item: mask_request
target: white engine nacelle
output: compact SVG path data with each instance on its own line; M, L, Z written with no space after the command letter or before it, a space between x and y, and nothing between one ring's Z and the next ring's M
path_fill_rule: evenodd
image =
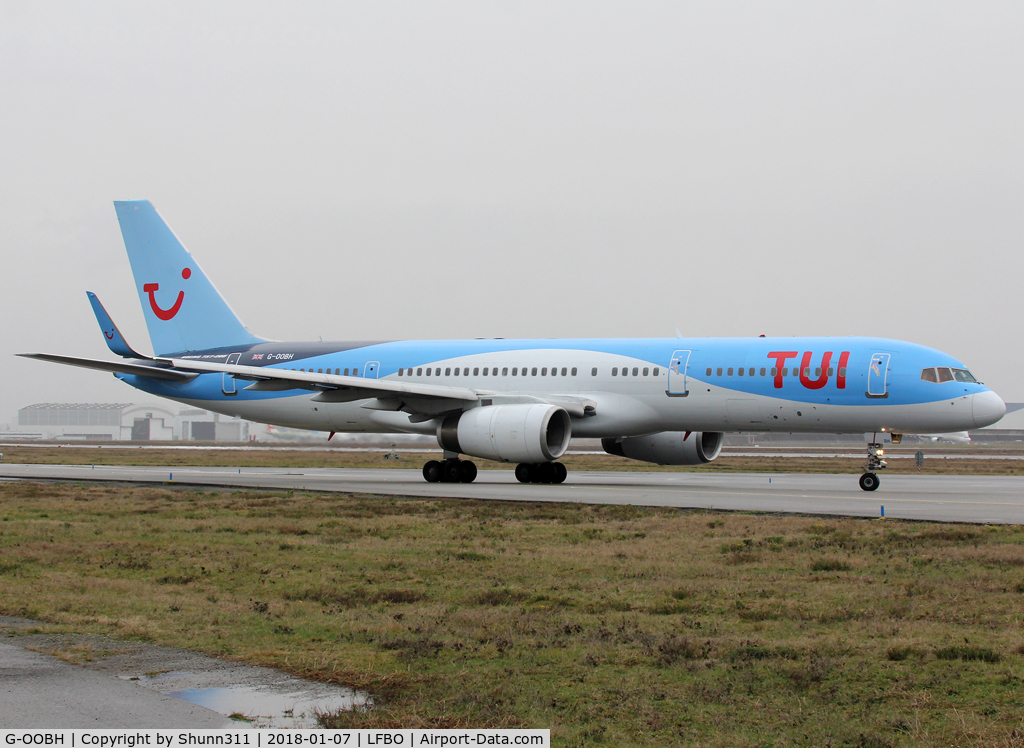
M538 463L556 460L563 455L568 446L571 435L571 420L566 410L554 405L537 403L483 406L445 417L437 428L437 439L442 449L486 459L507 462Z
M607 453L632 459L664 465L695 465L707 463L718 457L723 443L723 432L690 432L667 431L639 437L626 437L619 440L607 438L602 440L602 446Z

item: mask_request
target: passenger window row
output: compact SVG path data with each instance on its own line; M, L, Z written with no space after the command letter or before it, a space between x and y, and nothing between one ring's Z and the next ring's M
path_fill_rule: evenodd
M759 370L754 367L745 368L741 367L735 369L731 367L726 368L720 367L707 367L705 376L723 376L723 371L725 376L731 377L735 375L741 377L746 376L753 377L758 375L762 377L768 376L775 377L780 373L777 367L766 368L761 366ZM800 377L800 367L783 367L781 371L782 376ZM812 367L805 367L803 373L806 378L812 376ZM820 377L822 372L821 367L815 367L813 371L813 377ZM839 376L845 377L847 371L846 367L839 367ZM831 377L835 371L833 367L828 367L826 376Z
M632 367L631 374L629 367L622 367L621 374L618 367L611 368L611 376L644 376L642 377L652 376L656 377L660 375L660 368L655 366L652 370L647 367L643 367L642 370L638 367ZM593 373L596 377L596 368Z
M342 374L342 369L336 367L332 373L337 376L350 376L350 368L345 368ZM311 368L307 369L303 368L297 369L292 369L292 371L296 371L312 373L315 371ZM351 370L351 376L360 376L359 369L353 367ZM323 368L318 368L315 373L325 373ZM331 369L327 368L326 372L329 376L331 373Z
M443 376L578 376L578 367L511 367L511 373L509 367L501 367L499 375L499 367L472 367L472 373L470 367L444 367ZM621 367L612 367L611 376L644 376L660 377L660 367ZM442 367L425 367L403 368L398 369L398 376L442 376ZM335 368L332 374L340 376L360 376L360 368ZM314 373L314 368L294 368L290 370L310 373ZM598 367L592 367L591 376L598 377ZM324 368L317 368L315 373L325 373ZM327 368L326 373L331 375L331 369ZM732 369L729 369L729 376L732 376ZM707 372L711 375L711 368Z
M499 367L473 367L471 372L470 367L444 367L443 376L538 376L538 371L540 376L577 376L578 372L577 367L568 368L568 367L540 367L511 367L511 373L509 367L501 367L499 375ZM427 367L403 368L398 369L398 376L442 376L442 367Z
M578 376L578 367L556 367L523 367L501 368L499 374L499 367L473 367L471 372L470 367L444 367L443 376ZM612 367L611 376L656 376L660 376L660 367L632 367L631 371L629 367ZM403 368L398 369L398 376L442 376L442 367L425 367ZM598 367L593 367L590 375L596 377L598 373Z

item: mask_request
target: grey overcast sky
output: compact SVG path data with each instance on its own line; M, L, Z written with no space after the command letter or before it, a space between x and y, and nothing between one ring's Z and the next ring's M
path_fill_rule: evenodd
M107 375L14 358L14 352L39 351L108 357L84 291L95 290L132 344L151 350L112 205L114 199L150 198L254 333L279 339L371 339L467 337L666 336L883 335L935 346L963 360L1007 400L1024 400L1021 289L1024 235L1024 2L1006 2L402 3L0 2L0 240L2 248L0 423L33 401L137 401L145 397Z

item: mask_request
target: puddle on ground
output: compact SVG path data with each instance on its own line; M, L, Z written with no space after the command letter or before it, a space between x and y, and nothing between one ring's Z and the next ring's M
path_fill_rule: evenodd
M284 683L263 686L235 685L206 688L187 688L175 690L160 688L158 684L190 679L190 673L172 672L149 676L121 677L143 683L170 696L176 697L238 720L240 726L247 724L255 727L278 728L317 728L315 713L368 707L373 703L369 694L348 689L292 679Z
M264 688L245 686L179 690L167 694L207 708L227 716L242 715L255 726L281 728L285 727L312 728L317 726L314 710L322 712L353 708L367 703L368 699L350 691L338 695L314 694L302 692L283 693Z

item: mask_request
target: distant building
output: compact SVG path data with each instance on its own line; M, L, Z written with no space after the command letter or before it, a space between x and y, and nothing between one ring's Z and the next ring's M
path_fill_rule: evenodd
M18 431L25 436L36 433L38 439L71 439L93 441L114 441L129 440L140 441L177 439L177 415L161 405L142 405L118 403L39 403L18 410Z
M237 442L249 440L251 430L254 438L262 427L237 418L228 417L193 408L183 408L177 413L160 404L92 403L40 403L21 408L18 412L17 426L5 432L0 431L0 438L45 440L58 439L92 441L161 441L176 440Z
M182 408L179 412L180 433L182 440L197 441L209 441L240 442L249 441L251 436L256 437L256 432L261 429L265 434L265 427L236 418L226 416L201 409L191 408Z

